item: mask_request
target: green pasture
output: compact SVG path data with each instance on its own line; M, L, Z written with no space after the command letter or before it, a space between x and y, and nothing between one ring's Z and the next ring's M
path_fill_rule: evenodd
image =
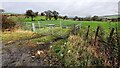
M98 27L96 26L100 26L106 31L108 31L112 28L116 28L118 26L118 22L113 22L109 23L105 21L104 22L100 21L80 21L66 20L59 19L57 20L51 19L53 20L45 20L45 16L37 16L35 19L35 21L31 21L31 18L25 18L21 16L19 17L14 17L12 18L20 23L18 24L21 24L23 28L31 30L32 28L31 22L32 23L34 23L36 28L39 28L38 20L40 23L40 28L44 28L42 27L46 28L44 27L49 27L48 24L55 24L55 27L60 27L60 25L63 27L72 27L75 25L73 24L78 25L80 26L80 24L82 28L87 28L89 24L90 26L90 28L95 29ZM61 25L60 23L61 21Z
M23 20L26 22L32 22L37 23L39 20L41 25L52 24L56 24L58 27L60 24L60 20L62 24L62 25L67 26L69 26L75 24L80 24L80 21L66 20L59 19L57 20L52 19L51 21L47 21L44 19L46 18L43 16L39 16L34 19L37 21L31 21L31 19L29 18ZM103 27L109 26L109 23L107 22L93 21L82 21L82 24L85 26L89 25L93 26L93 27L98 25L101 24L102 24ZM111 23L114 27L115 23L118 23L116 22L111 22ZM40 20L42 19L45 20L46 21L44 21L40 21Z

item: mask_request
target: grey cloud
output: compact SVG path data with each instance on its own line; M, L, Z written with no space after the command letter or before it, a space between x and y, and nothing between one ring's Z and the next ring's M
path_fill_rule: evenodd
M93 1L86 2L82 0L82 1L75 0L72 2L6 2L2 3L4 8L6 11L7 12L22 13L26 13L24 12L28 9L32 9L32 10L41 12L47 10L55 10L59 12L60 12L61 15L76 16L76 15L79 16L83 16L98 15L104 15L117 14L117 12L114 12L117 10L118 6L117 7L117 2L91 2Z

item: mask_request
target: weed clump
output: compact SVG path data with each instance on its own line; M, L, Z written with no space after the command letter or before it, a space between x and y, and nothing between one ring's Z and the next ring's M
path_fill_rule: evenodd
M16 22L12 20L10 16L4 15L2 15L2 20L0 24L2 24L2 31L8 30L9 31L14 30L16 27Z

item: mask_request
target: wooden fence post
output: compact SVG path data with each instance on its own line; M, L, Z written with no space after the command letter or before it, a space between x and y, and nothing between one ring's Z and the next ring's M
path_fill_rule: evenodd
M98 26L95 34L95 40L94 45L96 45L96 43L97 37L99 32L100 26Z
M120 45L120 38L119 40L120 36L120 30L119 32L120 28L119 29L120 24L118 22L116 29L117 39L117 45ZM120 50L120 46L118 46L118 54L117 52L118 56L117 60L118 58L117 62L117 66L120 66L120 57L119 59L120 56L120 52L119 54Z
M114 65L115 62L114 61L113 53L111 52L114 50L113 48L115 46L111 45L112 44L112 38L114 33L114 30L116 29L112 28L109 36L108 41L107 43L109 44L107 46L108 46L108 54L110 55L108 56L111 61L111 64ZM110 46L111 45L111 46Z
M87 41L88 37L90 25L89 24L88 29L86 35L86 39Z
M73 29L73 34L76 35L76 28L75 23Z
M114 32L114 28L112 28L112 29L109 36L108 43L111 43L111 40Z

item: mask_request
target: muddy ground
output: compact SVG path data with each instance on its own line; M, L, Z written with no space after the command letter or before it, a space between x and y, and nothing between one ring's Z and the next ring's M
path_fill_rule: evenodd
M27 44L26 42L19 42L9 45L4 45L3 43L2 47L3 45L2 50L2 65L5 66L57 66L61 64L57 58L53 56L48 53L49 47L49 45L45 44L47 45L42 44L44 45L39 45L31 46L31 44ZM42 52L40 53L42 54L37 54L38 51Z

